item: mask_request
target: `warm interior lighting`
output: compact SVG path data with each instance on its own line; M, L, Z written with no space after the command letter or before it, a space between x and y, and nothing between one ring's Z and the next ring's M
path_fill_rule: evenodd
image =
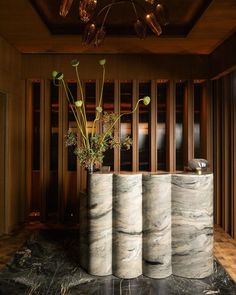
M102 0L97 6L97 0L76 0L78 7L72 6L73 0L61 0L59 15L63 17L66 17L71 9L71 7L78 9L79 20L86 24L82 38L82 44L87 45L93 43L96 48L103 43L107 33L105 26L110 10L114 7L122 4L125 10L124 4L131 6L133 13L128 16L128 21L133 24L134 30L138 38L143 39L146 37L147 31L147 25L157 37L162 33L162 26L166 26L168 22L166 11L163 5L156 0L115 0L103 1L103 6L101 6ZM98 19L102 17L102 21Z

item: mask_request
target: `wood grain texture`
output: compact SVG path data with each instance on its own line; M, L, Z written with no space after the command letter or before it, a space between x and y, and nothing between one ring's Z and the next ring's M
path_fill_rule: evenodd
M19 223L24 221L25 203L24 201L25 197L25 151L24 147L25 133L25 110L24 112L25 105L24 101L21 77L21 54L1 37L0 38L0 92L6 94L7 98L6 130L6 152L5 156L6 170L5 197L6 201L5 208L5 232L7 233L17 227Z
M101 70L98 64L99 60L105 57L107 62L106 79L113 80L131 80L174 79L207 79L209 75L209 67L208 56L204 55L170 55L166 54L154 55L122 54L114 55L105 53L101 54L83 54L26 54L22 55L22 79L33 78L51 78L51 72L54 70L63 71L66 79L75 79L74 69L70 65L70 61L75 58L80 60L80 71L84 80L91 80L101 76Z
M189 160L194 158L194 88L193 81L189 79L186 83L185 87L184 106L184 122L183 120L184 136L183 140L184 142L184 165L187 166Z
M0 92L0 139L1 137L0 146L0 237L4 232L5 234L5 201L6 203L5 197L6 199L5 190L5 184L6 178L5 180L6 175L5 160L5 156L6 150L5 152L6 146L5 148L6 142L6 109L7 99L6 95Z
M223 226L224 230L228 233L230 232L230 200L231 196L230 191L230 179L229 175L230 169L230 156L231 158L230 149L230 141L229 126L230 114L229 95L230 97L229 89L230 85L229 76L225 76L223 79L223 93L222 116L222 134L223 138L222 143L222 172L223 176L222 183L223 208Z
M236 236L236 218L235 214L236 210L236 186L235 182L236 172L236 156L235 152L236 142L236 73L234 72L232 76L232 107L233 111L232 120L232 127L233 125L232 135L233 141L232 139L231 144L232 148L231 151L233 155L232 162L231 179L232 185L233 183L232 191L233 195L232 202L231 207L232 205L233 229L232 236L233 236L235 240Z
M175 100L175 92L176 86L175 88L175 83L172 79L170 82L169 80L167 99L167 123L166 121L167 127L167 142L166 140L167 148L167 167L168 171L173 172L175 171L176 167L176 156L175 149L176 151L175 142L175 121L176 123L175 114L176 103Z
M235 155L236 147L235 134L236 136L235 125L236 116L235 109L235 82L236 72L233 72L213 81L213 96L214 118L214 163L215 185L215 221L228 233L235 238L236 225L235 216L236 209L235 204L236 196L235 173Z
M156 81L152 80L151 83L151 104L150 113L151 111L150 118L150 137L151 135L150 144L151 149L150 162L150 170L153 172L157 171L157 89L156 91L157 87Z

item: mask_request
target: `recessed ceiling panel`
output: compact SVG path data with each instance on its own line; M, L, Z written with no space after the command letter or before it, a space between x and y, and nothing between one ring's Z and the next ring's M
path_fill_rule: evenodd
M187 35L212 1L213 0L163 0L162 2L158 1L155 3L162 3L165 7L169 20L169 24L163 28L162 37L183 37ZM60 35L61 34L80 34L83 32L85 24L79 19L79 0L74 0L69 14L64 18L59 15L60 1L58 0L31 0L31 2L38 13L52 34ZM116 36L130 36L135 35L133 27L136 17L130 0L125 0L113 5L111 8L105 23L105 26L108 34ZM151 5L143 0L135 0L137 11L139 16L144 16L144 11L149 11ZM97 12L104 6L112 2L111 0L98 0L97 7ZM105 13L101 13L99 17L95 20L101 24Z

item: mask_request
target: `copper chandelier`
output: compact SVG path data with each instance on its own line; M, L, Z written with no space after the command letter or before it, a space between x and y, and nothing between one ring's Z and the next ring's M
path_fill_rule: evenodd
M149 27L156 36L160 36L162 32L162 27L168 24L166 9L162 3L156 2L158 0L111 0L108 4L106 1L103 7L102 5L98 10L97 1L105 2L101 0L78 0L78 12L79 18L82 22L86 24L84 30L82 38L82 44L87 45L93 43L95 47L100 46L103 42L106 36L106 29L105 27L107 18L112 7L123 4L131 5L133 12L132 18L134 18L133 24L134 30L136 34L140 39L144 39L147 34L147 27ZM72 6L73 0L61 0L59 14L63 17L67 16ZM101 24L96 20L101 16L103 16Z

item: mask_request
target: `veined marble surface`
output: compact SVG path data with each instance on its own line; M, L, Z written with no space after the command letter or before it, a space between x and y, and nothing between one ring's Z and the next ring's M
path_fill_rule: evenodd
M28 294L47 295L65 294L72 295L116 295L120 294L125 295L203 295L236 295L236 285L228 275L220 264L215 261L213 275L204 279L189 279L176 276L170 276L164 279L153 279L143 276L129 280L120 279L113 276L108 276L102 277L89 275L81 268L78 262L78 253L83 254L79 252L78 235L78 228L46 229L35 231L22 248L18 249L14 256L4 268L0 270L0 295L24 295Z
M95 173L89 176L88 205L89 233L88 250L89 258L88 271L90 274L102 276L112 274L112 206L113 174L97 174Z
M213 174L205 174L201 175L189 174L173 174L172 177L172 266L173 274L176 275L188 278L203 278L213 274Z
M86 270L88 270L89 255L88 254L88 234L89 230L88 225L88 196L85 192L80 192L79 197L79 203L80 201L79 208L79 260L80 266L84 268ZM83 253L83 255L80 254Z
M113 217L114 234L113 255L113 274L120 278L134 278L142 274L142 174L119 174L114 176L114 186Z
M172 274L171 257L171 174L151 174L149 175L143 175L143 274L152 278L165 278Z

